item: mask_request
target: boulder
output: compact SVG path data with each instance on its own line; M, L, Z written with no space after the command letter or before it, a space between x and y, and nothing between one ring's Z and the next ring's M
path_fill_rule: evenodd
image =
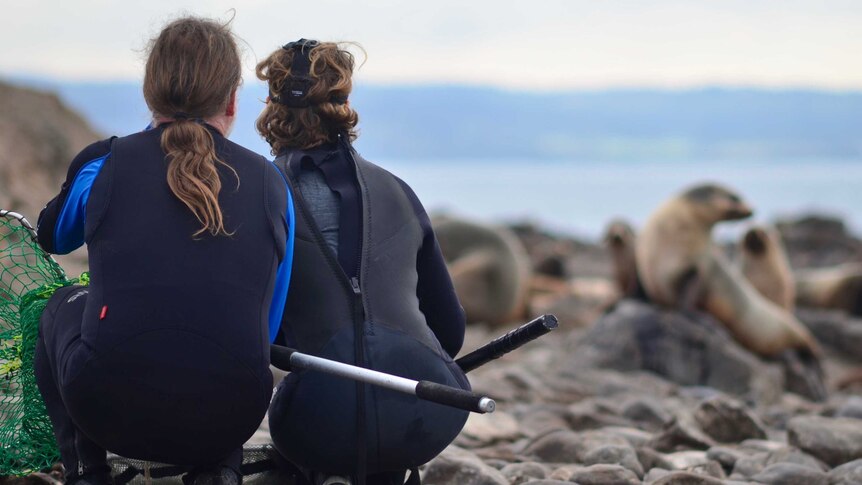
M573 373L588 367L608 368L623 371L647 370L684 386L707 386L735 395L751 397L760 402L768 403L777 400L783 389L782 369L779 365L766 363L736 343L716 320L706 314L663 311L651 305L633 300L622 300L599 320L576 345L567 364Z
M818 416L801 416L791 419L788 425L788 442L793 445L834 467L856 459L862 458L862 420L846 418L830 418Z

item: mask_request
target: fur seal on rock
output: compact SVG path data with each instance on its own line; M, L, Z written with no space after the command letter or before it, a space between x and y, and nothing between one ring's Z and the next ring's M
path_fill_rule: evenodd
M853 315L862 316L862 263L847 263L833 267L799 270L796 274L796 301L799 306L834 309L842 310Z
M628 222L621 219L614 219L607 227L603 241L611 256L614 281L622 297L643 300L647 299L638 275L637 270L635 251L635 233L632 227Z
M743 275L764 297L781 307L790 312L794 312L796 293L794 279L790 267L786 252L780 236L774 228L763 226L756 226L751 228L745 233L739 245L741 267Z
M483 322L493 326L503 325L523 318L526 314L527 297L530 286L530 260L522 244L514 234L506 228L482 224L455 217L438 215L432 218L432 225L451 275L456 292L465 311L468 323Z
M751 215L753 210L736 194L723 186L708 184L694 187L662 204L649 219L636 240L636 256L638 272L647 294L651 300L665 306L685 309L702 308L720 320L737 340L752 351L765 356L776 356L785 350L802 348L816 355L819 351L816 342L803 325L791 314L761 296L729 262L714 247L711 238L711 229L720 221L743 219Z

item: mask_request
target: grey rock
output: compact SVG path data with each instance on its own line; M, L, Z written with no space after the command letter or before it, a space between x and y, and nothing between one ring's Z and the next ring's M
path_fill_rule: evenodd
M572 482L568 481L564 481L549 479L541 479L537 480L533 480L528 482L523 482L531 485L572 485Z
M580 441L580 435L569 430L560 430L550 432L542 436L538 437L527 445L522 454L529 456L537 457L540 461L550 463L573 463L577 461L578 454L582 449Z
M735 462L731 476L732 477L750 477L760 472L767 466L766 464L769 454L768 452L759 452L747 456L743 456Z
M629 444L623 446L617 445L606 445L597 447L586 452L582 457L581 462L586 465L607 464L616 464L634 472L639 477L643 476L644 471L635 451Z
M450 446L428 464L425 469L422 478L422 482L428 485L447 485L456 483L460 485L508 485L508 481L502 473L484 463L474 454L454 446Z
M470 438L478 442L483 445L490 445L502 441L514 441L520 437L521 433L518 421L510 414L501 411L488 414L471 413L462 431L462 435Z
M597 464L586 467L567 467L556 470L552 476L558 472L563 472L556 476L561 477L570 482L575 482L581 485L638 485L642 483L634 472L618 465Z
M619 465L630 470L638 476L642 476L644 472L643 468L634 449L627 440L615 434L602 431L588 431L577 433L567 430L562 430L549 433L536 439L527 445L523 451L524 455L535 457L544 462L555 463L610 464Z
M808 467L820 471L826 471L830 468L821 461L816 458L793 447L788 447L777 450L768 453L766 461L766 466L779 463L792 463Z
M588 399L571 405L565 417L570 428L577 431L603 428L607 426L618 426L625 427L634 424L625 418L617 415L615 410L605 405L600 400L592 399Z
M654 481L650 482L650 485L722 485L724 482L720 479L713 477L690 472L680 471L676 471L664 475Z
M749 439L740 443L740 447L749 450L769 452L776 451L786 448L786 444L782 442L768 440L754 439Z
M651 483L660 478L671 473L671 471L663 468L656 467L649 470L645 475L643 479L643 483Z
M831 470L828 475L830 485L857 485L862 484L862 459L858 459L844 464Z
M663 430L650 441L649 446L659 451L668 452L689 449L698 449L705 450L717 444L714 440L701 431L686 419L675 419L667 424Z
M859 351L862 346L862 319L850 317L845 312L824 310L804 309L799 309L796 316L810 329L819 342L836 350L846 357L857 361L862 361L862 356Z
M762 471L751 477L754 481L769 485L828 485L829 481L826 473L809 467L793 463L777 463L767 467Z
M702 475L708 476L721 479L725 479L727 475L719 462L710 460L707 463L689 468L687 471Z
M743 403L724 396L718 396L701 401L693 416L703 431L713 438L720 442L735 443L751 438L758 439L765 439L767 435L758 419L749 411Z
M793 445L834 467L862 457L862 420L846 418L829 418L817 416L802 416L791 419L788 425L788 442Z
M858 396L849 396L835 411L835 417L841 417L862 419L862 397Z
M608 368L623 371L647 370L682 385L691 386L696 385L707 386L737 395L750 395L762 402L773 402L780 396L783 386L783 376L779 366L765 363L743 348L731 338L719 323L706 314L694 313L687 315L678 312L662 311L650 305L629 300L623 300L597 322L570 352L572 358L567 364L572 373L588 367Z
M519 485L535 479L544 479L549 475L550 471L546 465L534 462L528 462L524 463L515 463L507 465L500 470L503 475L509 480L510 485Z
M672 464L667 460L663 454L649 447L641 447L636 449L637 456L644 470L650 470L655 468L669 470L672 468Z
M513 412L520 425L520 429L526 436L533 437L537 437L546 434L551 431L565 429L569 428L565 417L568 412L567 406L556 404L536 404L527 406L518 406Z
M706 455L706 452L689 450L687 451L681 451L665 455L664 457L671 466L670 470L686 470L695 467L704 465L710 462Z
M737 461L745 456L745 453L737 449L723 446L710 447L707 451L707 458L715 461L721 464L725 471L731 471Z
M624 403L622 409L622 415L628 419L644 425L650 429L658 429L671 420L673 416L664 409L661 403L654 399L647 397L639 397L630 400Z
M612 426L608 426L601 429L603 432L613 434L626 440L631 446L636 448L644 446L653 438L652 434L635 428Z

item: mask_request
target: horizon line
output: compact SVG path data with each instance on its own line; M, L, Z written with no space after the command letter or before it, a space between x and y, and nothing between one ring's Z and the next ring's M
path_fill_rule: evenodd
M452 88L485 89L510 93L545 95L576 93L622 92L646 91L657 92L691 92L715 90L734 91L791 92L813 92L835 94L862 94L862 87L843 87L826 85L800 84L777 85L773 84L739 83L716 81L674 85L662 83L643 82L639 83L615 83L562 87L536 87L510 86L501 84L460 81L431 80L425 81L401 81L389 82L361 79L354 79L354 85L376 88L406 89L415 88ZM130 77L100 78L57 76L25 72L0 72L0 81L25 87L30 83L46 85L50 87L65 84L90 85L122 85L141 84L143 80ZM256 84L262 82L252 77L251 81ZM249 80L244 78L243 83L247 85Z

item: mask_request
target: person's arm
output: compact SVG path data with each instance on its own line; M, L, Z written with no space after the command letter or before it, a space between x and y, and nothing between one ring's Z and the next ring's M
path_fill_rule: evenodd
M417 268L418 276L417 293L420 309L425 316L427 323L446 352L453 358L457 355L463 345L466 322L466 318L463 308L458 300L439 245L433 232L429 217L415 194L409 186L399 179L402 188L410 200L423 231L423 243L417 255Z
M106 139L92 144L80 152L72 162L59 194L47 204L40 214L37 227L37 240L46 252L54 254L66 254L80 247L84 242L87 203L92 185L110 154L111 139Z
M295 218L293 202L289 187L280 170L273 164L268 163L267 170L267 206L273 226L274 235L279 248L281 259L277 270L272 300L269 311L269 343L275 342L281 326L289 287L292 265L295 227Z

